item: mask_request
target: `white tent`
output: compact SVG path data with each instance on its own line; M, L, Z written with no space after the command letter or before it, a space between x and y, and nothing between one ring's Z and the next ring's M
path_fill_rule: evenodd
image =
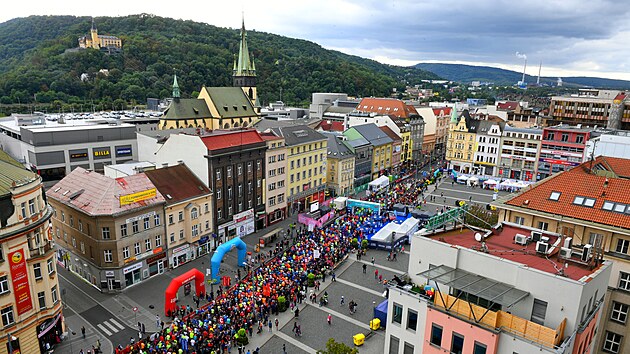
M337 197L334 201L334 203L335 209L340 210L341 210L346 208L346 203L348 199L347 197Z
M473 185L478 184L479 180L478 177L474 176L471 176L468 180L468 182L467 180L468 185Z
M387 224L371 237L372 242L373 241L390 243L394 241L393 236L399 228L399 225L395 223L391 222Z
M491 179L489 179L483 182L483 183L487 185L497 185L498 183L498 181Z
M465 182L466 181L470 178L469 177L464 175L460 175L457 177L457 181Z
M401 224L396 232L396 239L397 239L406 235L410 237L418 230L419 224L419 220L412 217L408 218Z

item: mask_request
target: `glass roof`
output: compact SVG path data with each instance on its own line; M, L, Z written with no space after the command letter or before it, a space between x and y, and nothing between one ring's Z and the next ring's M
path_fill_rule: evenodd
M452 268L445 265L441 265L417 274L434 281L454 289L462 291L467 293L504 306L509 307L526 298L530 293L517 289L510 285L471 273L461 269Z

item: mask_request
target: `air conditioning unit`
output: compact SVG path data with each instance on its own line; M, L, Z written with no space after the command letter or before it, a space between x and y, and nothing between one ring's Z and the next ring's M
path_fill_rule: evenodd
M541 236L540 239L540 241L545 243L549 243L550 238L546 236Z
M565 238L563 247L566 248L570 248L568 249L572 248L572 237L569 237Z
M516 234L514 239L514 243L526 246L528 243L528 237L525 235L520 234Z
M536 249L537 253L546 254L547 254L549 248L549 244L545 242L539 241L536 244Z
M582 257L581 258L582 262L588 262L592 255L592 249L593 245L590 244L586 244L583 249Z
M531 231L531 236L533 241L536 242L541 241L542 233L540 232L535 231Z
M563 247L560 249L559 256L561 258L568 259L570 258L572 253L572 249L570 248Z

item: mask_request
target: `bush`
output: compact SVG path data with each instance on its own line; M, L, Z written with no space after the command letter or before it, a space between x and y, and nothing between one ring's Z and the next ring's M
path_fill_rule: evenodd
M238 341L236 342L242 345L247 345L249 342L246 331L244 328L240 328L235 336L235 340Z
M351 246L354 248L357 248L358 246L358 239L356 238L352 238L351 242Z
M368 247L368 241L367 239L363 239L361 243L363 249L367 249Z
M282 312L286 311L288 306L287 307L286 298L283 296L279 296L278 299L278 311Z
M313 273L309 273L307 277L308 282L308 286L310 287L314 287L315 283L315 279L316 277Z

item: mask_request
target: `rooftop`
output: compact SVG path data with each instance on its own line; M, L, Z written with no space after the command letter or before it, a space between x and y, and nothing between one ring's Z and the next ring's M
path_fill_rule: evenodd
M536 253L536 242L530 243L526 246L521 245L514 242L516 234L521 234L529 236L530 230L504 225L499 233L496 233L484 239L489 254L506 260L522 264L531 268L552 274L559 274L558 269L562 269L566 260L557 258L559 247L547 258ZM453 245L480 251L480 242L475 240L475 231L464 229L464 231L455 230L444 233L435 234L430 238ZM573 280L580 281L584 281L584 278L594 273L596 269L591 270L589 266L580 263L572 262L568 262L568 267L563 269L565 276ZM543 234L550 238L549 243L550 245L556 242L559 237L551 235Z
M381 130L395 142L397 141L402 142L402 138L387 126L378 127L381 129Z
M413 106L407 104L401 100L388 98L363 98L357 106L356 110L364 112L371 112L389 115L390 113L399 117L408 118L412 115L419 115Z
M325 131L330 131L343 132L344 130L344 123L339 121L322 120L316 127L316 129L321 129Z
M174 98L171 102L169 106L164 112L162 119L169 120L177 120L200 119L211 118L212 116L205 101L202 99L190 99Z
M274 133L285 138L286 143L288 146L299 145L311 142L326 140L325 136L311 128L305 125L300 125L296 126L289 126L274 128L272 129Z
M36 180L40 177L31 171L27 170L22 164L18 162L1 149L0 152L0 196L8 195L14 183L18 184L22 182L25 183L31 182Z
M328 141L327 150L328 148L328 158L341 158L352 157L353 155L352 151L348 147L348 146L343 143L343 139L345 138L342 134L334 132L323 132L322 134L327 137Z
M181 164L144 172L165 199L167 205L178 203L193 198L209 195L211 192L197 176L184 164Z
M135 126L119 120L91 119L69 119L65 120L65 123L59 123L58 121L44 120L45 124L22 125L18 125L14 118L9 117L0 119L0 126L5 129L12 131L16 133L20 133L20 129L23 128L35 132L45 132L78 130L99 129L113 129L123 127L131 127L135 130ZM117 121L116 124L110 124L110 122L114 122Z
M591 162L586 162L570 170L556 174L536 184L501 204L497 207L511 206L523 209L540 211L558 216L569 217L595 223L627 229L630 224L630 200L628 196L630 189L630 160L626 159L599 156L592 163L593 173L590 173Z
M386 133L382 131L379 127L372 123L367 123L369 124L364 124L355 126L351 128L355 130L368 141L374 146L379 146L392 143L393 141Z
M208 149L210 151L218 150L259 143L264 143L263 139L255 129L248 129L246 130L234 130L228 131L216 130L202 136L201 139Z

